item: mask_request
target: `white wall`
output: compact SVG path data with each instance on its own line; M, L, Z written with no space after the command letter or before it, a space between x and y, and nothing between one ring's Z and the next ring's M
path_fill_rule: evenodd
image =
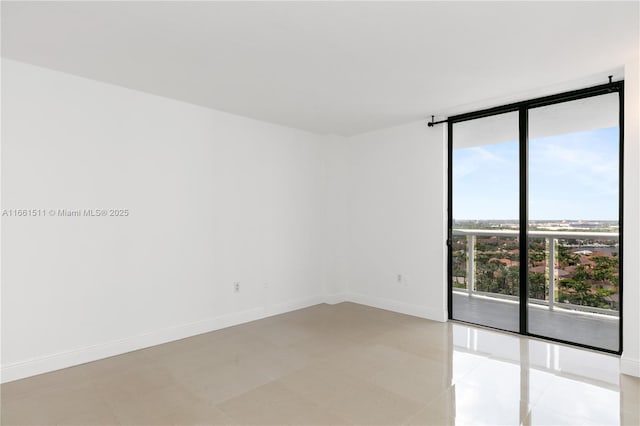
M326 243L325 260L325 284L326 298L329 303L339 303L347 300L348 276L348 265L349 259L347 234L348 226L347 210L348 202L348 165L346 137L330 135L324 138L323 145L325 164L325 185L323 198L324 234Z
M623 353L621 359L621 369L623 373L640 377L640 123L640 74L639 57L631 58L625 67L625 79L624 172L624 201L623 270Z
M2 262L2 381L10 380L127 351L324 301L324 269L323 200L317 196L325 190L324 151L320 136L269 124L3 59L2 91L2 209L125 208L131 212L129 217L3 217ZM242 283L239 294L233 292L234 281Z
M348 238L348 293L350 299L358 302L441 321L446 320L446 214L445 210L446 202L446 146L443 126L430 128L422 121L352 137L348 139Z

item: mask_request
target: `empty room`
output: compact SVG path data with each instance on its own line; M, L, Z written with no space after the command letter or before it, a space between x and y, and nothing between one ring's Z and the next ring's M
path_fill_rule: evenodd
M0 421L5 425L640 425L640 4L636 1L501 2L145 1L1 1L1 236Z

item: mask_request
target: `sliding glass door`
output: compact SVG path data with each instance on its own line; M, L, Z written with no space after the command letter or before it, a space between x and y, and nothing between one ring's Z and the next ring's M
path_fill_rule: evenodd
M617 353L621 352L621 307L622 303L621 248L621 166L622 138L621 130L623 83L617 82L449 118L449 315L452 319Z
M453 265L452 288L452 299L453 318L465 321L517 332L519 331L519 275L518 271L519 255L519 171L518 112L511 112L454 124L452 206L453 211L452 254Z
M619 226L620 168L619 99L618 92L531 109L529 113L529 236L528 273L529 289L528 320L529 333L616 351L619 345Z

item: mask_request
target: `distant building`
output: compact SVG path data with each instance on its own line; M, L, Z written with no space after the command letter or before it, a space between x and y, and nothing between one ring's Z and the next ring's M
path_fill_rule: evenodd
M573 252L575 254L587 256L590 256L592 253L592 251L588 250L581 250Z

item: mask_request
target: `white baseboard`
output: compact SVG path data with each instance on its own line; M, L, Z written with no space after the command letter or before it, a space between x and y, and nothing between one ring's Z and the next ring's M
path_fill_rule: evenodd
M272 316L323 303L334 304L345 302L352 302L405 314L437 321L446 321L446 312L441 312L416 305L351 293L338 293L329 295L320 296L286 302L268 307L255 308L167 328L108 342L59 353L47 355L2 366L0 370L0 384L32 376L86 363L169 342Z
M348 298L348 294L344 293L333 293L335 294L330 294L325 296L324 301L326 303L332 305L349 301Z
M264 314L260 317L250 319L250 320L241 322L237 324L239 324L256 320L293 311L320 304L325 303L325 296L317 296L308 298L291 301L274 305L265 310Z
M228 314L199 321L180 325L108 342L59 353L39 357L2 366L0 370L0 384L36 375L90 362L173 341L268 317L322 303L325 301L323 296L309 298L278 304L268 308L261 307Z
M262 307L245 310L186 324L176 326L122 339L31 359L2 366L0 370L0 384L32 376L94 361L169 342L272 316L323 303L332 304L351 302L427 319L442 322L447 322L447 310L431 309L426 307L388 299L369 296L357 293L337 293L328 295L290 301L266 308ZM620 373L640 378L640 360L623 355L620 360Z
M620 373L636 377L640 377L640 360L627 357L623 353L620 359Z
M448 317L446 310L433 309L420 305L410 304L389 299L373 297L357 293L348 293L346 300L352 302L408 315L409 315L436 321L441 322L446 322Z

